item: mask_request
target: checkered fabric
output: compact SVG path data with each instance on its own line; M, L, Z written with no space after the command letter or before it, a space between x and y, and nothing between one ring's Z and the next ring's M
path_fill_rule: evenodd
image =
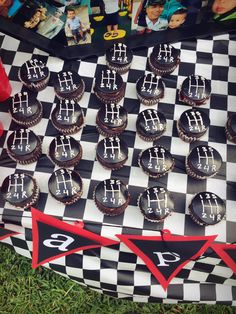
M65 221L84 220L86 229L116 240L115 234L160 235L159 230L166 229L177 235L218 235L216 241L223 243L231 243L236 241L235 231L236 225L236 145L226 141L224 129L228 114L236 111L236 36L227 34L206 39L201 39L172 44L181 50L181 63L173 73L163 78L166 86L165 95L159 104L152 107L161 111L167 118L167 130L161 138L153 143L169 148L175 160L175 167L171 173L157 180L148 177L138 166L137 157L142 150L153 145L149 142L145 142L137 136L135 125L138 113L147 108L138 101L136 94L135 83L140 76L149 72L147 57L153 48L135 49L131 69L123 77L126 84L126 92L121 104L128 110L128 125L121 137L128 143L130 157L122 169L114 171L104 169L95 158L96 146L99 140L103 138L96 130L95 117L101 104L93 93L93 85L96 74L105 64L105 57L92 57L82 61L63 61L20 41L0 33L1 57L13 88L13 94L25 90L16 75L22 63L35 56L46 63L51 73L49 84L46 89L38 93L38 99L43 103L43 118L39 124L30 128L41 137L43 144L43 154L37 162L29 165L18 165L8 157L6 151L6 140L9 134L18 127L2 103L0 107L0 119L4 125L4 133L0 140L0 170L1 182L8 175L19 169L34 175L41 189L40 199L36 207L41 211ZM205 257L187 264L173 280L165 292L141 260L121 242L114 248L104 247L74 254L55 260L45 265L55 271L95 290L112 296L142 302L159 302L168 303L187 302L236 304L236 276L212 251L208 250ZM86 85L85 92L80 104L84 111L86 124L82 130L73 137L80 141L83 148L83 158L75 168L82 176L84 187L82 198L73 205L64 205L58 202L48 194L47 180L57 167L47 158L47 150L50 143L58 133L49 119L56 100L53 85L56 72L70 69L76 71L83 77ZM182 113L190 107L178 101L178 90L185 77L192 74L201 75L210 80L212 87L212 94L207 103L200 108L209 114L211 122L209 130L197 143L189 144L182 141L177 135L176 122ZM98 182L108 178L120 179L127 185L131 195L131 201L124 214L116 217L106 217L97 209L93 200L93 191ZM23 233L1 241L14 247L17 253L31 258L32 244L31 215L29 211L17 210L4 201L0 195L0 220L6 228ZM157 224L145 221L137 205L137 198L144 189L156 185L165 186L171 193L175 203L175 212L161 223ZM207 144L215 148L221 153L223 164L219 173L213 178L206 180L194 180L186 175L184 161L190 149L199 144ZM188 206L193 196L200 191L209 191L215 193L225 200L227 209L226 218L214 226L200 227L191 220L188 211Z

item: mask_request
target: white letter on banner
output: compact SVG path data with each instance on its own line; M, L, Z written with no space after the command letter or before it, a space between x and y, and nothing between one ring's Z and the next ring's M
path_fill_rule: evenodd
M67 247L72 243L75 241L72 237L62 234L52 234L51 237L53 239L48 239L43 242L43 246L44 245L48 247L54 248L58 248L58 250L63 251L68 251ZM64 240L51 240L54 239L58 239L58 237L63 237L66 239Z
M169 266L169 264L164 263L167 262L171 263L176 262L180 260L180 255L176 253L172 254L174 253L168 252L153 252L153 254L156 254L158 258L160 263L156 266ZM164 259L163 255L169 255L171 256L176 258L174 259Z

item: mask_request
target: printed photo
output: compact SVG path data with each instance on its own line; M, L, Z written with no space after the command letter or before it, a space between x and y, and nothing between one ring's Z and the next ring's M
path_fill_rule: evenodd
M67 40L68 45L70 46L74 45L87 44L91 43L90 24L88 10L88 6L67 6L66 9L65 33Z
M227 21L231 20L236 19L236 0L214 0L211 7L211 10L213 14L213 19L220 22Z
M58 8L51 6L47 8L46 17L46 19L40 22L37 28L37 33L50 39L54 38L64 27L66 19L66 15L64 13L65 9L64 7Z
M2 16L6 18L12 18L23 5L24 1L25 0L19 1L21 0L0 0L0 16Z

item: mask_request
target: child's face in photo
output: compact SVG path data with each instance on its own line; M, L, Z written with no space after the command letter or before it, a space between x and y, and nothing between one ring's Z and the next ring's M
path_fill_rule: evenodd
M174 14L172 15L168 25L170 27L168 28L174 29L172 28L177 28L182 25L185 21L186 16L185 12L183 15L183 13L181 14Z
M164 8L165 7L161 5L157 5L155 6L149 6L146 8L146 12L148 17L150 20L154 20L158 19L162 12L163 12Z
M217 14L223 14L228 12L235 8L236 8L236 0L215 0L212 7L212 11Z
M70 20L71 19L75 18L75 12L73 11L69 11L67 12L67 16Z
M5 4L6 0L0 0L0 6L3 6Z

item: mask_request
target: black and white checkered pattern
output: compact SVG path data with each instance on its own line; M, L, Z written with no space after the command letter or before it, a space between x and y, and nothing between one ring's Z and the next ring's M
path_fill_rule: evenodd
M40 198L37 208L47 214L55 216L66 221L83 220L89 230L116 240L115 235L121 233L147 235L159 235L158 229L168 229L175 235L209 235L218 234L216 241L224 243L231 243L235 241L236 216L235 212L236 202L236 146L225 139L224 128L228 113L236 112L236 76L235 72L236 60L236 41L233 35L224 35L174 44L175 48L181 48L181 64L172 74L164 78L166 87L165 96L156 108L165 114L167 121L167 132L154 144L160 144L169 149L175 159L176 164L174 170L166 176L158 180L150 178L138 167L137 158L141 150L150 147L152 143L141 140L136 134L135 124L138 113L147 108L137 100L135 82L143 73L148 73L147 58L152 48L136 50L130 71L123 76L126 86L126 94L121 103L128 111L128 126L122 137L129 145L129 158L124 167L117 171L106 170L95 160L95 149L98 141L103 138L96 130L95 118L100 105L93 92L94 79L99 69L105 65L105 57L89 58L83 61L65 62L6 35L0 33L1 57L13 88L13 94L23 90L22 86L17 77L18 68L27 60L36 57L47 63L51 73L50 83L46 89L38 93L38 99L42 102L44 111L42 121L31 129L43 139L43 154L37 162L26 166L14 163L6 154L6 138L17 127L4 105L0 106L0 119L4 125L4 134L0 139L0 167L1 181L8 175L20 170L28 172L36 178L41 190ZM220 259L211 252L207 258L189 262L173 281L165 292L148 270L141 259L131 252L122 242L116 249L103 248L70 255L51 262L47 266L93 289L113 296L146 302L154 301L167 303L176 302L225 303L236 304L236 278ZM58 133L51 123L50 116L56 100L53 88L53 80L56 73L62 70L74 69L83 77L86 84L86 90L80 104L84 111L86 126L73 137L81 141L83 149L83 158L75 168L80 172L84 185L83 197L75 204L65 206L52 198L48 193L46 182L53 170L57 169L47 157L47 149L51 141ZM178 90L185 77L192 74L199 74L211 80L212 94L208 103L200 108L210 115L211 124L209 131L197 143L189 144L179 139L176 127L176 121L189 106L178 101ZM99 181L112 177L120 179L127 184L131 195L131 202L124 214L116 217L105 217L96 207L92 198L93 190ZM185 157L193 146L203 143L212 146L220 152L223 160L223 165L217 177L202 181L193 180L186 175L184 164ZM137 197L146 188L158 184L164 186L172 193L175 203L175 212L162 223L157 224L145 221L137 206ZM212 191L225 200L227 209L226 218L215 226L201 227L193 223L188 212L188 206L194 194L202 191ZM13 246L17 252L31 258L32 243L31 234L31 213L26 211L16 210L0 198L0 221L5 222L5 227L23 233L2 241Z

